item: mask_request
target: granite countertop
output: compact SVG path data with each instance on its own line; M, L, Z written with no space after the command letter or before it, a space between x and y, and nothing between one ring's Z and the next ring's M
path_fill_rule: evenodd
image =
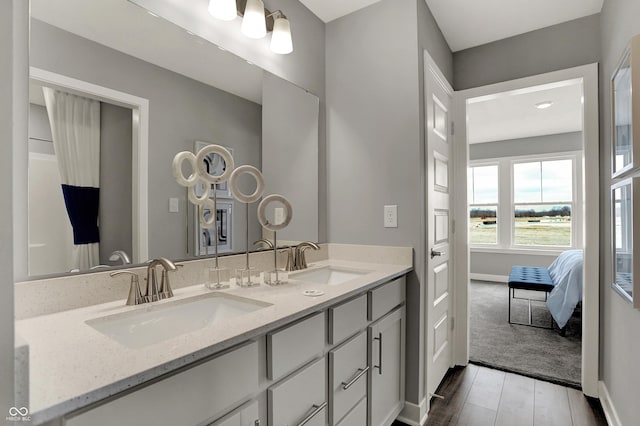
M16 331L29 343L30 399L30 412L34 424L39 424L71 412L177 369L310 314L316 312L375 286L405 274L412 269L411 265L370 263L342 260L324 260L310 265L309 270L329 265L362 270L370 272L336 285L306 283L295 279L295 273L291 274L289 283L275 287L263 285L250 288L233 287L219 292L272 304L255 311L140 348L127 347L87 325L86 321L111 315L143 309L152 310L156 307L182 299L212 293L201 284L174 290L175 297L148 305L126 306L122 300L16 321ZM323 295L315 297L304 296L303 291L312 289L324 291Z

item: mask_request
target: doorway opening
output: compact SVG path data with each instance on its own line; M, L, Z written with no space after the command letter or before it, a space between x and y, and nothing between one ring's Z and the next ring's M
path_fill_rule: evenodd
M470 361L582 388L587 395L597 396L597 357L598 323L591 316L598 317L598 212L597 158L598 154L597 110L597 68L595 64L455 93L457 122L464 123L456 136L459 161L468 166L457 173L457 190L466 188L466 195L458 193L456 222L466 224L456 238L456 255L469 266L460 272L456 280L456 316L466 323L456 330L455 363L463 365ZM580 262L569 266L575 270L571 281L555 286L549 294L540 286L531 290L511 289L507 284L513 266L550 267L556 259L579 254ZM555 291L565 303L555 304L547 300ZM553 284L560 281L552 266Z
M578 387L581 379L581 328L580 309L582 281L575 277L569 282L570 273L558 269L557 278L565 277L568 282L553 287L550 297L547 293L548 287L521 285L538 290L508 288L509 275L513 266L549 267L561 254L563 259L570 255L578 256L571 265L562 265L562 269L574 266L581 271L583 242L582 227L582 181L582 84L580 80L569 80L469 99L467 103L467 141L469 145L469 190L468 194L470 265L470 358L472 362ZM554 304L547 297L561 300L560 305Z

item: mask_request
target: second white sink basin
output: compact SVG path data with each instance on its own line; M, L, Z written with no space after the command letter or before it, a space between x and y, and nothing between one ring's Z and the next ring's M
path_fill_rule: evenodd
M296 280L310 282L318 284L335 285L343 283L369 273L370 271L359 270L330 266L320 268L311 270L290 273L289 278L292 280Z
M189 332L210 326L219 321L223 321L255 311L271 305L268 303L222 293L211 293L205 295L154 305L142 305L136 310L86 321L89 326L130 348L139 348L166 340Z

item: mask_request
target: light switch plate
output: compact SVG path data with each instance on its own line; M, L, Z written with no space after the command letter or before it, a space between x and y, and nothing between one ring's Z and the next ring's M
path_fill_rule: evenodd
M169 212L172 213L178 213L179 211L179 202L178 198L169 198Z
M384 205L384 228L398 228L397 219L397 205Z

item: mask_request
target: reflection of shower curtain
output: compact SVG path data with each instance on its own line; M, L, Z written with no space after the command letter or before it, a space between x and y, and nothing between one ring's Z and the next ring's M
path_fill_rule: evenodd
M73 230L74 241L73 252L74 268L85 270L99 263L99 233L98 224L99 190L100 136L100 102L49 88L43 88L47 111L51 127L55 152L58 162L66 208Z

